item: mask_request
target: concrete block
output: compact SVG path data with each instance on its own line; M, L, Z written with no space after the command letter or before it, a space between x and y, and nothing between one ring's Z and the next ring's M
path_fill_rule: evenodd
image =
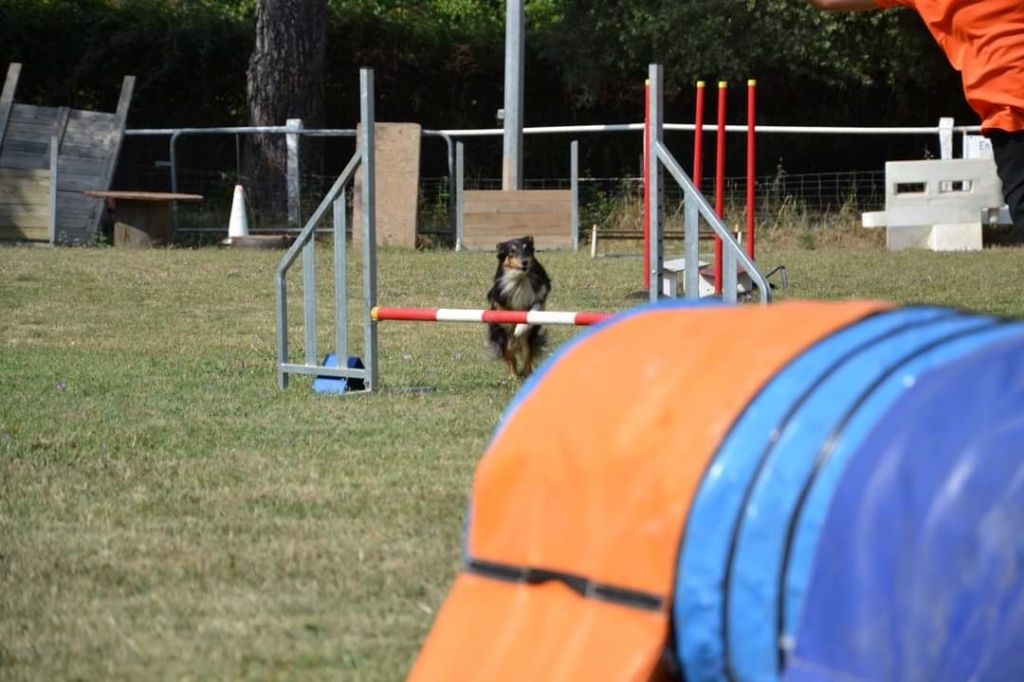
M978 221L982 209L1003 205L1002 188L993 161L989 159L952 159L946 160L904 161L886 163L886 219L889 226L935 225L942 223L968 223Z
M971 223L950 223L927 226L888 226L886 233L886 245L889 250L916 249L927 249L935 251L982 250L982 225L978 221Z
M886 211L875 211L871 212L866 212L862 213L862 226L865 228L873 228L886 227L887 223L887 215Z
M962 251L981 250L983 246L982 235L982 225L978 221L971 223L937 224L932 227L928 241L928 248L937 251Z
M886 227L886 249L893 251L907 249L929 249L929 240L932 226L928 225L922 226L891 226Z

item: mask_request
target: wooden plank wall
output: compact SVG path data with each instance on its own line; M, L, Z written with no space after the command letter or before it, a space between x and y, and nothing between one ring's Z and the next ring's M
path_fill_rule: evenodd
M82 195L85 190L109 189L106 177L107 161L114 148L115 114L14 103L0 156L0 168L27 170L48 169L50 137L55 133L59 141L56 239L61 242L84 243L93 240L103 208L103 201Z
M572 246L571 223L571 190L465 190L463 202L463 246L468 249L493 249L498 242L527 235L533 236L537 248L560 248Z
M19 240L50 241L50 170L17 170L0 168L0 240Z
M0 114L6 111L5 126L0 132L0 169L29 170L49 170L51 139L56 136L58 147L56 202L56 240L63 243L89 243L95 236L104 207L102 200L85 196L83 192L89 190L109 190L121 144L130 100L134 84L134 76L125 76L116 113L109 113L25 104L13 101L20 65L10 66L0 105Z

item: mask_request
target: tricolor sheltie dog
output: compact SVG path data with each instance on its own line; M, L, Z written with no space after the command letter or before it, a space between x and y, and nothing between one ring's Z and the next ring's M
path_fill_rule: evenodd
M551 282L547 273L535 256L533 237L528 236L497 243L497 268L487 297L491 310L515 310L519 311L542 310L551 288ZM508 367L510 377L524 378L530 375L540 355L546 340L543 329L539 325L517 324L513 325L490 323L488 327L488 346L496 358L502 358Z

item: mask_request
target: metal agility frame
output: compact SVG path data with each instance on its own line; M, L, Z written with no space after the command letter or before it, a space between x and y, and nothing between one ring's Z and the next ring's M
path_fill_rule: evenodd
M579 325L595 324L613 314L605 312L502 311L433 308L377 307L377 273L375 223L374 91L372 70L360 69L360 117L362 132L356 152L279 263L276 274L276 338L278 383L281 388L287 387L289 375L296 374L327 378L361 380L364 388L345 392L362 393L374 391L379 385L377 322L385 320L452 322L483 322ZM362 230L363 331L363 367L346 367L348 357L346 240L347 220L345 190L360 167L364 173L361 187L362 225L352 227ZM316 337L315 228L329 210L333 208L335 343L338 366L328 367L319 362ZM303 269L303 296L304 358L302 363L289 362L287 292L287 275L301 253Z
M661 284L663 264L662 213L662 167L666 170L684 191L684 251L685 263L694 265L686 267L684 274L685 298L697 300L699 295L699 249L698 218L703 217L723 245L722 269L723 273L722 290L723 301L735 304L737 297L738 263L744 268L759 291L759 301L763 306L771 302L771 292L769 284L754 262L736 241L724 223L666 147L663 140L663 66L652 63L649 67L649 90L647 118L650 130L650 151L647 170L650 182L650 240L649 249L650 301L657 301L661 296Z
M597 323L613 314L603 312L504 311L434 308L378 307L375 214L374 98L373 73L371 69L360 69L360 120L363 133L353 156L282 259L276 271L276 331L278 386L285 389L290 374L362 381L363 388L352 393L375 391L379 383L377 322L385 320L527 324L587 325ZM737 262L743 266L760 292L760 304L770 303L771 293L766 279L736 241L710 205L663 144L662 91L662 66L651 64L648 119L650 123L650 151L648 171L650 178L650 297L653 302L661 298L660 288L663 260L662 218L661 214L662 166L684 190L685 261L698 263L698 218L702 215L723 243L723 300L736 302ZM361 187L362 219L362 236L363 332L363 367L347 367L348 353L347 316L346 217L345 190L359 168L364 172ZM329 209L333 209L335 312L335 350L340 366L329 367L319 364L316 337L315 228ZM301 252L303 262L304 362L289 362L288 341L287 274ZM686 298L698 298L698 269L694 267L685 270Z
M366 392L372 391L378 385L377 329L371 318L371 310L376 305L377 289L375 220L374 85L372 69L360 69L360 119L362 131L357 150L280 262L276 274L277 367L279 387L286 388L289 374L362 380ZM344 366L348 356L347 319L346 218L345 189L361 166L363 173L361 186L362 222L362 258L364 353L363 362L366 368L348 368ZM334 273L335 293L335 347L337 355L341 359L339 367L328 367L318 364L316 337L315 228L329 208L333 208ZM288 362L287 274L301 251L303 259L304 362L300 364Z

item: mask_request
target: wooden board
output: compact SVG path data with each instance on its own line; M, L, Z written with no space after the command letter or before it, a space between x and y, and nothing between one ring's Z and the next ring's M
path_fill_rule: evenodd
M533 236L537 248L559 248L572 246L571 223L571 190L469 190L464 192L463 203L463 246L468 249L491 249L500 241L528 235Z
M56 237L58 241L72 243L88 243L95 237L103 211L103 200L82 196L83 190L108 190L117 160L134 85L134 76L125 76L115 113L109 113L25 104L14 101L20 70L20 64L11 64L0 97L0 168L26 171L55 169L56 217ZM57 161L53 162L50 148L55 146Z
M0 169L0 240L33 240L50 241L50 172L46 170L20 170Z
M376 178L376 243L414 248L416 244L420 157L421 128L418 124L402 123L376 123L374 130ZM362 198L361 191L363 172L361 166L356 174L353 187L353 244L360 244L362 231ZM361 125L357 129L357 145L361 134Z

